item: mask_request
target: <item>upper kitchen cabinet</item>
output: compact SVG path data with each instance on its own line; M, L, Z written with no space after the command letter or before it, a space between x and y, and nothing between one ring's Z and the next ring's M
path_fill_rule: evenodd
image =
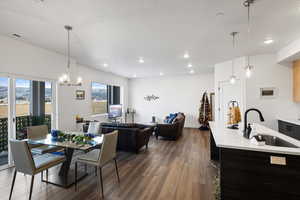
M288 66L293 68L293 98L294 102L300 103L300 39L298 39L290 44L279 51L277 55L277 59L278 63L283 65Z
M297 60L293 62L293 100L296 102L300 102L300 60Z

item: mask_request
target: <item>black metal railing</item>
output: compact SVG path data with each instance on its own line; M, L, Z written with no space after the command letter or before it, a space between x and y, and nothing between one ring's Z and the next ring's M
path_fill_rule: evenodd
M51 127L51 115L39 116L31 116L27 115L29 116L20 116L16 117L16 138L19 139L26 139L27 137L27 127L29 126L42 125L44 124L48 126L49 131L50 133ZM0 153L8 150L8 118L0 118Z
M0 118L0 152L7 151L8 147L7 144L8 146L8 119L6 118Z

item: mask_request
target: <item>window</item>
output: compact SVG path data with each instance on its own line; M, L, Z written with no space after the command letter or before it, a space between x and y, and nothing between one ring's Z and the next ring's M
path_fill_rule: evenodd
M45 114L51 114L53 109L52 108L52 86L51 82L45 82Z
M32 84L30 80L18 79L16 79L16 89L15 87L16 93L16 116L26 116L30 115L30 110L32 94Z
M95 82L92 82L92 90L91 94L92 100L92 113L95 114L104 114L108 112L108 105L115 104L119 104L121 103L120 92L121 90L119 86L115 86L107 85Z
M6 78L1 78L0 76L0 118L7 118L8 114L8 79Z
M92 98L92 113L95 114L102 114L107 113L108 101L107 102L108 98L107 85L99 83L93 82L92 83L92 90L91 94Z

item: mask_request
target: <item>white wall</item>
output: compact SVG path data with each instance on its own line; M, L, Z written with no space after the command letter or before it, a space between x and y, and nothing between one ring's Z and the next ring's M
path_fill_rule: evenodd
M266 121L261 124L263 124L273 129L277 130L277 119L280 115L286 118L297 119L299 115L298 114L300 110L300 105L293 102L292 97L292 68L277 64L277 57L274 53L269 55L259 55L251 56L251 63L254 67L253 75L250 79L246 79L245 74L245 65L241 61L236 70L239 79L244 80L245 83L242 87L245 92L245 96L243 104L248 108L257 108L261 110ZM215 70L215 84L225 79L229 79L229 75L225 72L228 70L228 62L224 62L216 65ZM264 87L274 87L278 89L278 96L274 99L260 99L260 88ZM260 122L257 113L249 113L249 122ZM246 61L245 57L239 59ZM216 97L218 96L218 92L216 92Z
M246 87L247 101L246 99L247 108L255 107L261 110L265 118L265 122L261 123L271 128L276 130L278 126L277 123L277 117L282 116L286 118L297 119L300 109L300 105L293 102L292 95L293 90L292 85L292 69L293 68L277 64L277 59L276 55L258 55L251 58L251 63L255 66L253 76L246 81ZM274 87L278 89L278 96L273 99L260 99L260 87ZM256 113L252 113L250 119L252 121L258 121L258 117Z
M220 92L219 88L222 89L222 88L225 84L229 85L229 79L232 74L232 61L224 61L226 62L219 63L215 65L214 76L215 98L215 114L216 118L215 119L216 121L221 120L224 125L224 127L228 120L224 120L223 113L227 113L227 107L221 105L228 105L228 102L223 102L220 96ZM237 100L239 104L242 114L245 110L246 106L246 100L245 102L246 97L245 84L244 71L242 66L245 66L246 61L244 56L240 58L236 58L234 61L234 74L237 78L239 80L235 83L238 85L239 91L234 91L234 94L230 95L230 97L226 98L227 99L223 101L227 101L228 99L233 100ZM238 99L232 99L234 95Z
M213 92L214 82L213 75L211 72L210 74L192 75L177 76L152 78L132 79L129 80L129 97L130 107L134 108L137 112L136 117L136 121L143 122L147 122L151 121L151 117L153 113L157 117L158 121L162 121L168 113L181 112L186 113L186 120L185 127L200 127L197 121L199 112L198 111L202 95L205 91L209 92ZM144 100L144 96L153 94L159 97L159 100L149 102Z
M0 76L7 74L14 74L22 77L22 76L34 79L42 79L57 80L60 75L66 71L66 57L63 55L16 40L4 36L0 36ZM75 129L75 115L78 114L88 116L91 114L91 81L121 86L124 92L123 99L124 108L126 108L128 104L128 79L108 73L78 65L75 68L71 68L83 78L83 86L74 88L64 87L58 86L57 91L58 113L58 126L62 129ZM75 100L75 89L84 89L86 93L86 100ZM105 120L105 117L97 117L98 120Z

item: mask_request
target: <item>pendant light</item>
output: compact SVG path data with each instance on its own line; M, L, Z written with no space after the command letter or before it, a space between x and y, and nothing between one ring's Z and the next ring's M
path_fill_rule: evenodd
M235 84L237 78L236 77L234 74L234 67L235 63L233 62L235 62L235 58L233 58L232 61L232 69L231 73L232 72L229 80L231 84ZM233 50L235 53L235 36L239 33L237 32L233 32L230 34L232 37Z
M250 12L251 3L252 5L254 2L254 0L246 0L244 3L244 5L247 9L248 13L247 17L248 27L248 31L247 29L248 33L248 45L247 45L249 49L250 39L250 31L251 33L250 26L250 17L251 19ZM255 67L250 64L250 56L248 53L247 60L247 64L245 68L246 73L246 77L248 78L252 77L251 76L254 68Z
M70 32L72 29L72 27L68 25L65 25L64 28L66 29L67 33L68 44L67 45L67 69L66 73L62 74L62 75L59 79L59 84L62 86L81 86L82 84L82 79L79 75L77 78L76 82L72 82L71 76L71 72L70 51Z

